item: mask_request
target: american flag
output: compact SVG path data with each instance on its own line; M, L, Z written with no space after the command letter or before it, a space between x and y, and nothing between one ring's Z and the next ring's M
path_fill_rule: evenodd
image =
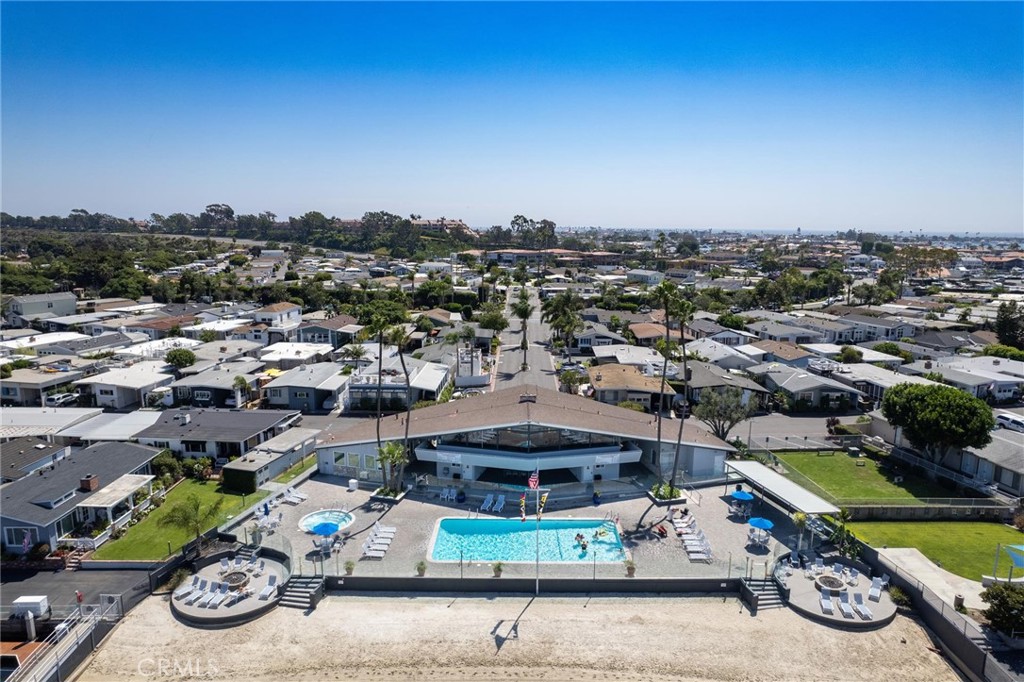
M539 469L535 469L535 470L530 476L528 480L528 487L531 489L535 489L539 488Z

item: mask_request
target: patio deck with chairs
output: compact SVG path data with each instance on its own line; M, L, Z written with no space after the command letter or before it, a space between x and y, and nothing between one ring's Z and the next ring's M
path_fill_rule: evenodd
M873 578L857 571L856 567L845 565L839 560L818 558L815 562L807 563L805 568L793 567L784 578L790 593L789 605L797 612L813 620L830 625L854 629L875 629L889 624L896 616L896 606L888 595L886 582L877 577Z
M207 627L230 626L246 622L273 608L278 600L279 589L287 580L287 572L284 565L273 559L256 557L255 562L243 561L236 563L234 558L221 560L202 568L171 594L170 601L172 610L178 617L191 624Z

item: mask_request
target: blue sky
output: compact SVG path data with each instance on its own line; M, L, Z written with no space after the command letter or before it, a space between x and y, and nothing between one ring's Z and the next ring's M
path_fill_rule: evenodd
M3 3L2 12L2 208L11 214L66 214L73 208L139 218L178 211L198 213L209 203L229 203L238 212L272 211L283 217L314 210L343 218L375 210L462 218L472 225L506 224L516 212L566 225L765 229L783 228L1019 232L1024 228L1024 12L1022 3L582 3Z

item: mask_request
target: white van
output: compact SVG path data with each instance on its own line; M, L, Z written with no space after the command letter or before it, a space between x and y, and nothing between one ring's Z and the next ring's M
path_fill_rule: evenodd
M1007 413L1001 413L995 416L996 428L1003 428L1019 432L1024 432L1024 417L1018 415Z

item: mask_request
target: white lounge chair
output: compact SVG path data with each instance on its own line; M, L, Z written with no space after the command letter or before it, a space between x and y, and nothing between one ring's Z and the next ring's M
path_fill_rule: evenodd
M852 586L856 586L858 584L859 574L858 569L850 567L849 575L847 579L847 583Z
M890 578L889 574L885 573L880 577L880 587L883 589L888 589Z
M443 487L440 498L443 501L449 501L454 500L454 489L444 488Z
M832 566L832 575L836 577L840 577L843 575L844 567L838 563L834 563Z
M225 583L221 585L220 590L215 594L213 598L208 604L208 608L216 608L228 597L229 593L228 585Z
M273 574L269 578L268 583L259 593L259 600L268 600L276 590L276 583L277 575Z
M393 536L397 531L397 527L393 526L384 526L378 521L374 523L374 532L379 535L388 535Z
M709 547L705 552L695 553L688 553L688 559L692 562L699 561L707 563L711 563L713 560L713 556Z
M298 491L293 487L291 487L286 490L287 495L298 499L303 501L309 499L309 496L306 494Z
M378 540L372 537L370 537L365 541L363 546L386 551L390 548L390 540Z
M386 549L376 549L370 546L364 544L362 548L362 556L369 558L383 558L386 553Z
M258 566L253 573L254 577L259 577L264 573L266 569L266 565L265 560L260 560Z
M865 602L862 594L858 592L854 594L854 603L853 607L861 616L865 620L873 620L873 614Z
M200 607L207 607L220 590L220 584L216 582L211 584L209 591L195 604Z
M881 585L881 581L877 578L872 578L872 584L869 590L868 596L868 600L873 601L880 602Z
M232 567L234 571L238 571L243 569L244 565L244 559L240 556L236 556L233 563Z
M187 596L198 587L200 580L199 575L194 575L191 582L180 587L173 592L173 598L180 600Z
M823 558L819 557L815 559L814 571L816 575L822 574L825 570Z
M822 594L819 599L822 612L826 614L830 615L834 614L833 603L830 597L826 595Z
M850 603L849 593L846 590L840 593L839 607L844 617L853 618L854 616L853 610Z
M221 576L226 573L230 570L230 565L227 558L220 558L220 568L218 572Z
M672 521L674 528L679 529L683 529L691 527L696 524L696 518L690 515L682 519L676 519Z
M256 569L257 565L257 559L256 555L251 555L249 559L245 564L244 569L247 572L252 573Z
M796 550L792 550L790 556L789 561L790 567L799 569L801 566L801 560L799 554Z
M504 494L498 496L497 500L492 509L493 513L501 513L505 505L506 499Z
M197 587L193 590L191 594L182 600L186 604L193 604L205 595L208 584L207 579L202 579Z
M490 511L494 498L493 494L488 493L484 499L483 503L481 504L480 511Z

